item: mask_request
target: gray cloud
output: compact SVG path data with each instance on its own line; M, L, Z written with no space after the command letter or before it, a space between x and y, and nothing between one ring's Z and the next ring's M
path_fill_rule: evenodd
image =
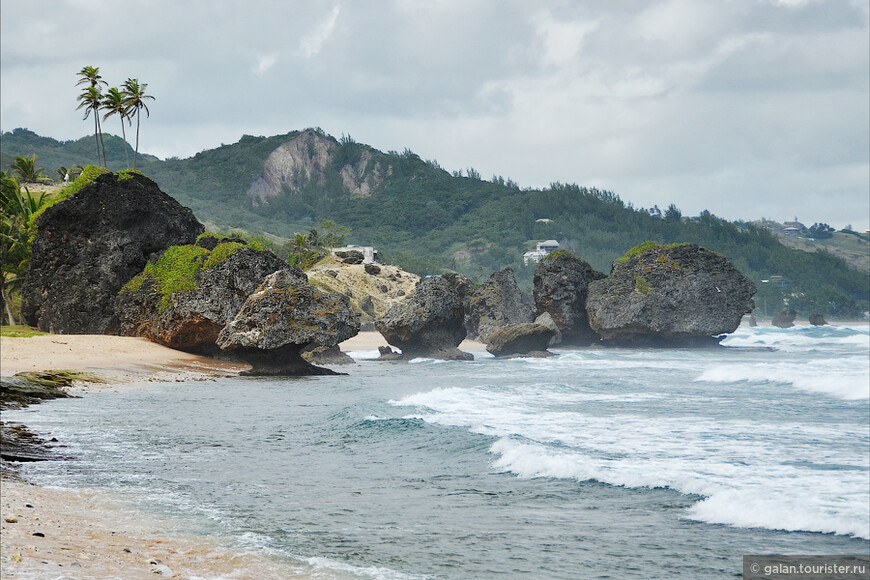
M791 218L868 228L870 209L870 16L863 0L767 0L625 1L463 2L459 0L356 2L189 1L141 0L135 4L106 0L4 0L0 8L0 122L4 131L23 126L55 138L79 138L90 130L75 110L75 72L94 64L113 85L135 75L158 97L141 137L144 150L163 156L184 156L252 134L270 135L317 125L336 135L346 133L383 150L408 148L451 169L473 166L485 176L499 174L529 186L544 186L556 180L608 187L637 206L676 204L691 215L705 209L727 218Z

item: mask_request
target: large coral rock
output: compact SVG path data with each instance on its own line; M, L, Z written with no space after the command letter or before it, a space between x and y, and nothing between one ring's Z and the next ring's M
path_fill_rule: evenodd
M561 342L566 345L585 346L598 341L599 337L589 326L586 309L587 296L589 284L606 276L595 270L584 260L568 252L560 251L546 256L537 265L533 279L536 310L538 316L548 312L561 334Z
M219 334L217 343L220 348L234 353L253 367L247 374L258 375L293 375L336 374L332 371L313 366L301 357L301 351L310 345L330 347L357 335L360 325L359 318L345 295L324 292L309 284L304 273L291 267L270 274L246 301L236 316Z
M790 328L794 326L794 321L797 315L796 311L793 309L783 309L772 317L771 324L774 326L782 328Z
M733 267L725 257L692 244L677 244L666 246L646 243L633 249L614 263L610 276L590 284L586 303L591 327L606 341L619 344L660 346L677 345L691 346L717 343L720 335L733 332L739 325L743 316L755 309L752 297L756 290L754 284Z
M555 332L546 326L534 323L525 323L506 325L498 329L492 334L486 347L487 351L498 357L515 356L550 356L546 349Z
M149 259L173 245L193 243L204 230L191 211L161 191L153 181L137 173L119 174L106 173L98 177L70 198L47 209L37 220L37 233L33 242L30 264L22 289L22 314L27 323L44 331L59 333L115 333L119 329L114 307L116 294L127 282L141 271Z
M523 302L522 294L516 282L513 270L508 267L495 273L476 291L472 295L468 301L466 311L466 326L469 336L475 336L484 342L488 342L493 333L504 325L530 323L535 319L532 306Z
M266 276L287 267L287 263L271 252L248 247L241 241L204 236L193 246L175 247L166 252L156 263L149 267L119 293L117 309L121 334L144 337L172 348L211 354L218 350L215 344L219 333L238 313L248 296L253 293ZM183 281L178 278L184 272L190 280Z
M376 328L384 337L388 343L401 349L405 359L420 357L429 357L458 360L472 360L474 355L460 351L457 347L467 335L464 323L464 307L463 296L464 280L460 277L444 278L426 278L421 280L413 293L402 302L393 306L384 316L376 321Z

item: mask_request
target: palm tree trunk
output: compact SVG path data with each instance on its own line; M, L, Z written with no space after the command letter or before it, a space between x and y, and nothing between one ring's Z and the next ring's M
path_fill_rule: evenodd
M106 152L101 127L98 119L98 127L103 156L102 165L108 169ZM95 115L98 110L99 109L95 110Z
M11 308L9 298L6 291L5 282L5 277L0 273L0 298L1 296L5 306L6 312L10 326L14 326L17 324Z
M134 154L133 169L137 168L136 167L136 160L138 152L139 139L140 117L140 110L137 110L137 123L136 138Z
M95 113L95 138L97 149L97 163L100 164L101 162L101 153L99 137L98 120Z
M127 144L125 131L124 124L124 118L122 115L121 119L122 129L122 135L124 143L124 148L126 163L126 167L130 169L130 164L129 155L127 149Z

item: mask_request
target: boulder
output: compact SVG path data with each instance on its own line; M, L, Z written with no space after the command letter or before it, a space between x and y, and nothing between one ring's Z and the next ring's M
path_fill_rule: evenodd
M394 351L391 347L387 346L379 346L378 349L380 357L376 360L402 360L402 355L400 352Z
M335 256L340 259L342 263L347 264L353 265L358 264L362 264L365 258L363 253L357 250L349 250L347 251L339 251L335 252Z
M314 365L340 365L355 364L354 359L340 349L339 344L329 346L316 346L310 345L301 351L301 355L304 360Z
M660 346L698 346L718 343L721 335L733 332L739 325L743 316L754 309L752 298L755 292L755 285L739 272L721 255L692 244L676 244L663 246L648 242L630 250L624 257L615 261L608 278L590 283L586 305L591 328L607 342L613 344Z
M369 263L364 265L364 270L367 274L375 276L381 273L381 268L373 263Z
M158 255L172 245L192 244L204 230L191 211L161 191L153 181L138 173L101 174L69 198L48 208L36 221L37 231L32 246L31 261L22 287L22 314L27 323L49 333L117 333L119 324L114 309L116 294L129 280L142 271L149 259Z
M784 309L774 315L771 321L771 325L781 328L789 328L794 326L794 321L797 315L796 311L793 309Z
M462 278L425 278L419 282L414 292L403 301L395 305L382 317L376 321L376 328L384 337L388 343L401 349L405 360L420 357L431 357L452 360L473 360L473 355L461 351L457 348L467 334L464 322L464 308L461 292Z
M604 274L596 271L584 260L566 251L556 251L543 258L536 267L533 282L536 313L540 315L548 312L561 334L561 342L566 345L583 346L598 342L599 336L589 327L586 306L589 283L605 278Z
M309 284L304 273L291 267L270 274L247 299L236 317L218 334L217 345L222 349L231 352L252 365L252 369L243 373L250 375L277 375L286 376L328 374L338 374L333 371L312 365L301 357L301 351L310 345L330 347L357 335L360 326L359 317L350 306L348 298L341 294L324 292Z
M749 327L757 327L758 325L757 320L754 315L750 314L748 318L747 323Z
M244 242L219 240L218 244L200 243L204 240L217 240L209 236L202 236L196 245L178 246L169 249L156 261L146 266L145 271L135 278L119 292L116 309L122 335L140 336L172 348L214 355L219 350L215 343L220 332L237 314L248 297L269 274L288 267L287 263L270 251L247 247Z
M486 347L487 351L498 357L515 356L547 356L551 355L546 350L555 333L553 330L543 325L531 323L505 325L493 332Z
M542 325L552 330L554 334L549 343L552 346L561 342L561 333L558 327L552 317L547 311L535 318L534 322L535 324Z
M478 289L471 296L466 305L465 322L469 337L477 337L484 342L488 342L493 333L504 325L530 323L534 320L534 314L531 306L523 302L522 294L516 282L513 270L508 267L495 273Z
M828 324L823 315L817 313L813 313L815 314L810 315L809 320L810 324L814 326L823 326Z

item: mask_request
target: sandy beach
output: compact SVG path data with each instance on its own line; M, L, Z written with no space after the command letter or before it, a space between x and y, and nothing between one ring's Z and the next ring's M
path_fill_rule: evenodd
M184 536L173 531L169 523L145 518L124 506L120 500L98 491L44 488L4 478L0 495L0 524L2 531L0 550L0 574L4 578L67 578L124 579L151 578L157 575L172 578L279 578L312 576L312 570L300 563L297 569L262 554L246 553L204 538ZM103 379L105 383L76 383L70 391L77 394L141 386L151 382L206 380L237 374L248 365L220 361L171 349L140 338L99 335L46 335L26 338L3 337L0 341L0 375L9 376L19 372L68 369L89 371ZM379 332L363 332L340 345L344 352L376 349L387 344ZM485 344L465 340L459 347L467 351L484 350ZM319 570L312 577L336 578L335 572Z

